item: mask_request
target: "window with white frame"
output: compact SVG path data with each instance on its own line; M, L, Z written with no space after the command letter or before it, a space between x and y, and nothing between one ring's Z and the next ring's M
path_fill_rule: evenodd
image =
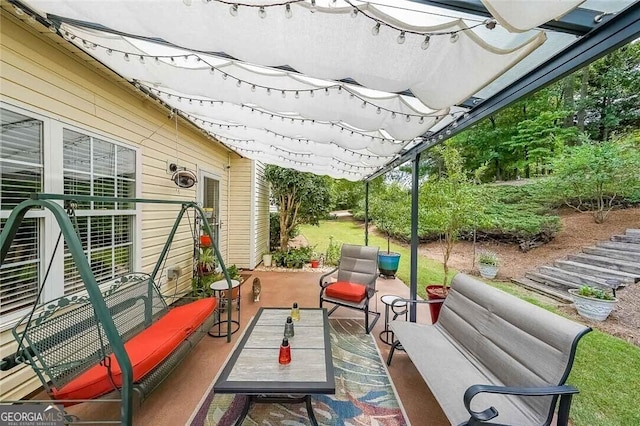
M0 219L3 228L12 208L35 192L40 191L69 194L135 198L138 175L136 150L58 122L44 130L51 120L2 105L0 109L2 120L2 137L0 141L1 165ZM31 210L20 228L7 257L0 269L0 301L2 322L17 316L33 305L52 253L59 230L54 220L44 220L52 217L47 211ZM80 202L74 213L84 252L99 283L134 270L134 237L137 210L133 204L121 202ZM63 264L56 268L52 266L52 273L45 284L42 301L81 290L85 287L79 276L74 262L65 243L63 256L56 256ZM42 247L51 247L47 253ZM52 228L45 230L45 223ZM55 154L46 155L47 150Z

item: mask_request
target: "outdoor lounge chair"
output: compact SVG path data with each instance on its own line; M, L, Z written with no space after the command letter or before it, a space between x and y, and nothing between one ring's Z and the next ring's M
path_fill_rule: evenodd
M340 306L363 311L365 316L365 329L368 334L373 327L381 314L369 310L369 301L375 294L376 280L378 276L377 260L379 248L347 244L343 244L341 250L341 256L338 268L320 277L320 308L325 301L336 305L327 314L333 313ZM369 314L373 316L372 322L369 318ZM337 271L337 277L333 276Z

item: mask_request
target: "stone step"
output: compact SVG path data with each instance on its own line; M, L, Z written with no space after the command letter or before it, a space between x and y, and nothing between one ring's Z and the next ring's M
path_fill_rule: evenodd
M576 272L589 276L607 279L615 278L616 279L620 279L626 282L635 282L640 281L637 275L626 272L612 270L610 269L586 264L568 260L560 260L554 262L554 265L559 268L569 271Z
M633 274L640 279L640 263L632 262L614 259L607 257L591 255L582 253L583 254L575 254L566 256L568 260L583 263L592 266L598 266L616 271L626 272L632 274Z
M633 262L640 264L640 252L636 252L619 250L615 250L606 248L598 247L585 247L582 251L586 254L605 257L626 261Z
M606 279L579 273L551 266L541 266L536 272L543 274L548 277L556 278L565 282L570 282L572 286L564 285L568 288L575 287L579 287L583 285L606 287L605 280Z
M628 229L625 231L625 235L634 236L640 237L640 229Z
M615 235L611 237L611 241L622 242L629 243L640 244L640 236L636 235Z
M598 247L609 249L624 251L638 253L640 253L640 243L615 242L613 241L603 241L601 242L597 242L596 245Z
M516 279L512 279L512 282L523 287L564 303L571 303L573 301L568 293L539 283L526 277Z
M543 271L536 271L534 272L526 272L525 277L542 284L546 285L555 289L560 292L564 292L571 288L579 288L581 285L561 278L556 275L550 275Z

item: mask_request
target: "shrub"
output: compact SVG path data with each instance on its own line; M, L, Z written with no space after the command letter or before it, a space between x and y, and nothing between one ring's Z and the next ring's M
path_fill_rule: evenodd
M341 247L341 243L334 243L333 238L335 237L331 236L328 238L330 239L326 254L325 260L325 264L330 265L338 265L340 259Z
M305 264L309 262L313 253L313 247L301 247L297 248L290 248L285 251L279 250L274 253L272 259L275 265L278 266L290 268L302 268Z

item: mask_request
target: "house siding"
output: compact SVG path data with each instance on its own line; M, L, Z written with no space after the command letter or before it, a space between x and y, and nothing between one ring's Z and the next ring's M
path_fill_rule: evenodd
M0 18L0 95L3 102L128 145L138 149L138 165L141 169L138 184L138 195L147 198L196 200L196 187L189 189L177 189L167 173L167 163L173 162L193 170L204 168L220 175L221 207L231 200L231 209L222 208L221 219L224 224L229 222L233 244L229 244L229 233L222 232L219 241L222 255L227 257L226 262L242 264L248 260L250 251L248 233L249 204L237 195L250 193L252 186L247 178L251 162L231 153L217 142L209 140L187 122L179 119L169 119L166 111L98 63L77 50L73 52L67 48L64 40L40 26L31 26L14 17L7 9L3 9ZM146 204L140 207L134 264L137 271L151 272L166 240L180 207L174 206ZM161 285L165 291L181 295L190 290L193 241L189 224L184 220L174 240L163 273ZM41 386L29 368L16 368L7 372L0 372L0 399L5 400L21 399ZM2 324L0 330L0 358L15 352L16 346L9 330L10 324ZM166 266L181 266L182 272L177 284L166 280ZM228 174L226 167L229 161L237 168L239 175ZM228 197L228 175L233 177L233 197ZM236 233L243 238L235 239Z
M229 176L229 220L226 234L229 241L228 248L228 258L230 264L234 264L240 268L252 268L251 261L251 250L249 246L251 243L251 212L252 186L252 161L244 158L239 159L232 159L230 163Z
M262 261L262 255L270 251L269 243L270 233L269 204L270 188L264 174L265 166L262 162L255 162L254 167L254 210L254 242L253 246L254 250L254 266L258 264Z

